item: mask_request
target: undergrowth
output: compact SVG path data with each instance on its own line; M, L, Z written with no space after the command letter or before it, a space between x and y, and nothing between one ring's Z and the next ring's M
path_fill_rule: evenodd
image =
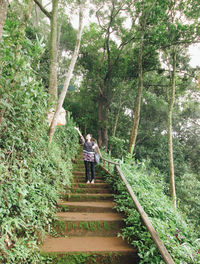
M190 224L182 213L178 209L174 209L173 205L169 197L164 194L164 183L158 170L149 168L148 162L134 162L132 158L128 158L124 161L120 162L122 171L129 183L138 199L148 216L156 231L176 264L195 264L200 263L200 240L195 231L195 227ZM110 171L115 177L107 177L107 181L112 185L116 193L115 197L116 207L117 211L125 213L125 219L126 227L122 229L120 236L138 249L138 254L140 258L140 263L156 264L157 263L165 263L145 226L142 224L141 219L129 194L113 166L110 166Z
M45 233L45 229L52 221L56 208L56 204L60 193L64 187L70 185L70 180L72 167L71 160L75 155L78 147L78 141L77 134L73 128L74 124L69 116L65 127L59 127L56 132L53 142L49 147L48 142L48 131L47 112L49 107L48 103L48 95L37 75L40 56L43 52L43 47L42 42L38 39L31 41L27 38L21 22L16 18L14 13L9 13L5 25L3 42L0 45L0 55L1 62L0 69L1 74L0 83L1 98L0 111L1 120L0 127L0 176L0 263L15 264L41 263L39 252L37 250L39 242L42 240Z

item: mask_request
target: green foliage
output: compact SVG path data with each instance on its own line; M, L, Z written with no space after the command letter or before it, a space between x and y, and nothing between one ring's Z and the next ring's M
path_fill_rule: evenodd
M121 262L120 254L116 253L104 254L92 253L94 254L84 253L80 254L76 253L78 254L70 254L59 256L51 254L43 254L42 259L42 263L47 264L92 264L96 264L100 263L107 264L113 263L120 264Z
M200 234L200 221L199 217L200 205L200 182L199 175L193 173L187 170L177 182L176 185L177 195L179 202L179 206L184 213L185 213L188 218L188 220L195 224L195 228L197 233Z
M116 137L110 137L109 140L109 149L111 152L113 157L121 157L126 156L128 143L128 140L123 139Z
M1 138L0 141L0 172L1 176L0 193L0 262L9 264L14 263L41 263L39 253L36 251L38 244L43 238L46 226L52 222L56 208L56 204L63 187L69 185L72 167L71 159L76 154L78 137L73 128L74 124L72 120L68 118L66 126L57 129L53 143L49 147L47 134L48 130L47 114L48 106L47 102L48 97L42 85L35 74L35 68L39 67L38 63L43 52L43 46L39 39L35 42L30 41L26 36L20 22L11 18L5 22L5 32L3 42L0 48L1 60L2 64L0 69L1 73L0 85L1 91L1 100L0 111L2 118L0 129Z
M131 159L127 159L125 163L121 163L122 170L131 187L148 216L159 236L165 245L170 254L176 263L184 264L189 263L199 263L200 257L198 253L199 249L199 240L193 226L187 222L185 217L181 213L180 211L174 209L172 203L167 196L163 193L164 185L162 178L158 170L150 169L149 164L144 162L140 163L136 163ZM141 222L140 216L136 209L134 204L118 175L115 174L115 177L109 177L108 180L113 186L117 193L115 196L116 208L119 212L123 212L126 216L125 220L126 226L122 231L121 236L129 241L134 247L138 248L138 253L141 259L139 263L165 263L162 259L145 226Z

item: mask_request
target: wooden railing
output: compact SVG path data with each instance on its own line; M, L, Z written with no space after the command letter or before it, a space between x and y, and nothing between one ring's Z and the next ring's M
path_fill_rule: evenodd
M150 221L148 217L143 208L139 202L132 189L125 177L126 176L124 176L119 164L115 162L107 160L108 159L102 158L103 165L100 166L108 173L112 176L112 175L109 170L111 165L114 165L119 174L121 179L125 185L136 207L136 208L140 215L143 222L148 230L162 257L166 264L175 264L172 258L161 240L158 235ZM108 169L106 169L106 162L108 166Z

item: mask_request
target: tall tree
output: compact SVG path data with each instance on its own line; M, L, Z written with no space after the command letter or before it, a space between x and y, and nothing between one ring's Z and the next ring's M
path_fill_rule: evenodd
M174 103L175 101L176 82L177 60L177 50L184 47L193 42L197 40L196 31L196 27L199 22L190 18L190 24L186 25L183 22L182 17L187 14L188 10L187 2L182 0L177 1L172 1L169 6L169 24L168 28L170 33L169 42L171 46L169 50L169 69L171 74L170 77L170 85L168 91L168 147L169 165L170 187L170 191L173 203L175 208L177 207L176 197L175 178L174 168L173 145L173 123L172 125ZM190 31L189 35L185 32Z
M50 12L47 11L38 0L34 0L35 3L39 6L41 10L50 20L51 27L50 36L50 56L49 75L49 94L54 98L52 99L57 99L57 77L58 67L57 63L58 49L57 41L58 29L58 4L59 0L52 0L52 11Z
M2 37L3 28L7 13L8 8L8 4L9 4L8 0L0 0L0 42Z
M141 13L139 25L140 39L139 43L138 62L138 90L137 101L135 109L134 116L131 133L129 143L129 153L133 154L136 142L136 138L137 138L139 124L140 118L141 103L143 87L143 50L144 38L145 32L147 28L147 19L150 13L156 2L157 1L142 1Z
M177 207L176 198L175 178L174 171L174 167L173 148L173 137L172 122L173 110L175 99L176 76L176 62L177 64L176 57L176 47L173 47L172 54L172 63L171 82L171 86L170 84L168 95L169 93L168 110L168 148L169 164L170 184L170 189L171 195L175 209Z
M58 22L57 24L58 18L58 0L52 0L52 4L51 21L50 43L50 58L49 85L49 92L51 96L52 94L54 98L57 99L57 81L58 61L57 63L58 51L57 39L58 31Z
M68 71L67 70L66 75L64 85L60 95L59 98L54 116L50 125L49 132L49 142L51 143L54 135L57 123L57 120L64 101L68 88L72 75L78 56L79 52L81 39L83 27L83 5L81 1L79 1L79 28L77 34L77 38L75 47L70 64Z
M95 12L98 25L94 24L90 27L90 31L88 31L84 38L84 43L82 51L83 55L83 65L87 68L88 72L87 76L93 81L93 86L98 94L97 96L98 112L98 141L99 145L105 147L106 150L108 146L108 139L109 117L113 90L116 84L114 79L118 78L117 73L119 73L119 62L126 46L134 41L134 28L126 30L124 26L127 16L123 15L130 9L133 4L131 0L122 1L108 0L106 1L99 1L95 7L96 11ZM98 37L97 41L93 38ZM91 63L94 64L91 68Z

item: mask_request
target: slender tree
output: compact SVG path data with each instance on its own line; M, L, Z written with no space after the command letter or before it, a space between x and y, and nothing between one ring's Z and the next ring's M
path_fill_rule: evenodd
M175 99L176 75L176 47L173 47L172 54L172 63L171 82L171 86L170 84L168 95L169 93L168 110L168 148L169 164L170 184L170 191L173 203L175 208L177 207L176 200L176 193L175 182L174 167L173 148L173 135L172 122L173 110Z
M51 96L52 94L54 98L57 99L57 75L58 67L57 63L58 49L57 41L58 29L58 22L57 24L58 18L58 0L52 0L52 4L51 21L50 43L50 55L49 82L49 92Z
M135 109L134 116L131 133L129 143L129 153L133 154L136 142L140 118L141 105L143 86L143 52L144 38L145 32L147 28L147 19L149 15L149 14L156 3L156 1L150 1L150 2L146 7L144 0L142 3L142 8L140 20L140 24L139 28L140 32L139 51L138 56L138 90L136 107Z
M34 0L34 2L38 5L41 10L50 20L51 27L50 34L50 55L49 74L49 93L52 97L52 99L57 99L57 77L58 67L57 63L58 49L57 41L58 29L58 4L59 0L52 0L52 11L50 12L47 11L38 0Z
M177 60L177 52L180 48L188 46L188 44L193 42L197 40L196 29L198 22L190 18L190 23L192 24L183 25L182 18L183 15L187 15L193 8L189 9L186 2L182 0L177 1L175 0L170 2L168 14L169 16L168 27L170 35L168 39L169 44L168 53L169 58L168 61L168 66L170 73L170 84L168 88L168 147L169 167L170 187L170 191L173 203L175 208L177 207L176 197L175 176L174 167L173 146L173 112L175 100L176 84ZM187 35L187 31L191 33Z
M83 5L79 0L79 28L77 34L77 38L75 48L72 57L70 65L68 71L66 72L66 76L63 88L62 90L57 104L56 111L52 120L49 130L49 141L51 144L53 136L55 132L58 117L64 101L67 91L72 75L76 62L78 57L80 46L81 38L83 27Z

